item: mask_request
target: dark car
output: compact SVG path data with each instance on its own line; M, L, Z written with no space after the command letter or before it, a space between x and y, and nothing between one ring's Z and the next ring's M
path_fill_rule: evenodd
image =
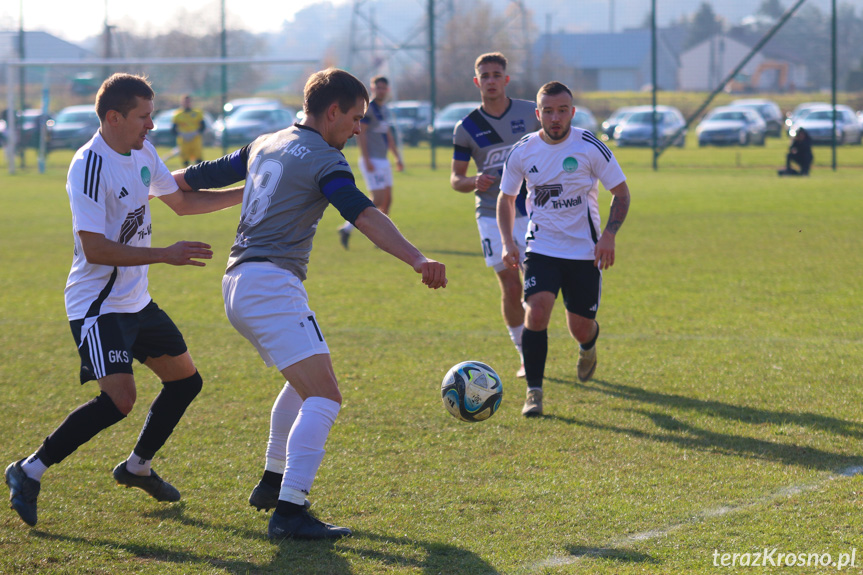
M767 135L773 137L780 137L784 131L785 119L778 105L772 100L755 98L756 99L740 99L732 101L730 105L736 107L745 107L753 109L759 113L763 119L766 125Z
M481 102L476 102L461 102L453 103L445 107L436 115L433 126L430 128L434 143L438 146L451 146L453 142L454 127L460 121L472 111L481 105Z
M296 118L296 113L293 109L270 105L248 105L240 108L228 116L221 122L216 125L216 140L223 145L243 145L249 143L261 135L278 131L291 126Z
M93 105L69 106L60 111L54 119L48 122L48 132L49 136L48 149L58 149L63 148L78 149L90 140L99 128L100 124L98 116Z
M40 139L42 126L47 126L51 119L50 115L42 113L41 109L28 109L21 112L16 112L15 117L15 125L17 137L16 144L19 147L23 146L28 147L38 147ZM2 119L2 134L0 134L0 144L5 145L9 138L5 114Z
M634 107L621 107L614 111L601 125L601 140L606 141L613 140L616 127L632 114Z
M393 116L393 123L403 142L411 146L417 146L420 141L427 140L429 136L429 128L431 121L432 105L427 101L400 101L389 104L388 107Z

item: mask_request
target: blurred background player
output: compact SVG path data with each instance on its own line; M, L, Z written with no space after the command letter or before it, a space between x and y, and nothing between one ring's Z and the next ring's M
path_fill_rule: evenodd
M162 390L153 402L132 454L114 468L113 475L119 485L140 488L159 501L178 501L181 493L151 470L151 462L202 387L202 380L188 351L183 336L167 314L151 298L148 292L148 265L155 263L203 266L199 259L211 259L212 252L206 243L182 241L165 248L151 248L151 214L148 200L156 196L179 215L206 213L234 205L242 201L242 188L219 192L180 192L172 176L145 135L153 128L152 117L154 92L144 77L116 73L103 83L95 99L101 128L92 139L75 153L68 173L67 186L75 238L74 257L65 290L66 311L81 361L80 384L96 379L101 394L71 412L32 455L6 467L5 480L10 489L11 506L28 525L35 525L42 476L48 467L59 463L98 433L125 418L135 405L137 391L132 367L134 358L152 370L162 381Z
M388 150L392 152L397 164L398 171L403 171L404 167L392 125L392 115L386 105L389 94L389 84L387 78L378 75L370 80L373 96L362 122L362 130L357 137L360 152L359 167L374 204L384 214L389 215L392 202L393 178L391 166L387 157ZM351 231L354 229L351 223L347 222L339 230L340 240L344 248L347 249Z
M172 122L172 133L175 137L180 158L184 166L203 161L203 140L202 135L205 129L204 113L201 109L193 108L191 98L188 94L182 97L182 107L175 112Z
M504 162L512 146L527 134L539 130L540 124L535 113L536 105L532 102L506 97L506 87L510 79L506 72L507 60L502 53L487 53L478 57L475 63L475 74L473 81L480 91L482 105L461 120L454 129L454 147L450 181L452 189L465 193L474 192L477 224L486 265L494 269L500 284L502 303L502 317L521 360L521 336L524 320L524 310L522 304L522 281L519 268L508 267L502 260L503 251L496 219L496 205ZM512 231L514 242L524 250L527 219L522 200ZM477 170L476 176L467 176L467 169L472 158ZM523 363L516 373L519 378L524 376Z
M589 131L570 126L575 110L570 89L560 82L549 82L540 89L537 96L537 115L541 120L542 130L525 138L514 147L505 165L497 211L506 265L515 270L522 256L521 248L511 239L516 210L515 203L523 182L527 184L530 219L524 267L526 312L522 341L528 391L522 414L529 417L543 415L543 378L548 346L547 327L558 291L562 291L568 329L580 345L577 366L577 378L583 382L591 379L597 364L596 342L599 334L599 326L595 319L600 303L602 271L613 265L615 257L615 236L629 211L630 195L625 177L612 152ZM613 195L608 224L602 233L597 199L599 181Z

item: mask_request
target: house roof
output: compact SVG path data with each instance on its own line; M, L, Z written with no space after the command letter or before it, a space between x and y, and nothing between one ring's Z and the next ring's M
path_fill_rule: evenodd
M32 31L24 30L24 52L25 60L67 59L74 60L95 57L92 52L43 31ZM0 61L18 58L19 31L0 31Z
M651 31L647 29L632 29L614 33L562 33L544 34L535 42L534 53L540 60L547 51L566 55L575 67L583 69L632 69L641 67L650 54L651 46ZM658 41L677 57L676 51L682 43L678 31L673 28L658 30Z

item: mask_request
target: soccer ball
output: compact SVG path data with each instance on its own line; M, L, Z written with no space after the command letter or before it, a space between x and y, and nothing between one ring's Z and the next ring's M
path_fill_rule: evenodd
M498 408L502 399L503 391L501 379L493 369L486 364L476 361L466 361L453 366L447 373L442 381L441 390L442 400L445 407L454 417L463 421L474 422L486 420L493 415Z

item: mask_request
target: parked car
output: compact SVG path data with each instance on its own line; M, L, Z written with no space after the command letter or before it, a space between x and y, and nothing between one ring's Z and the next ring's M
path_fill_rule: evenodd
M626 120L615 128L614 137L618 146L653 146L653 135L654 115L652 106L639 106L632 109L632 113ZM685 120L678 108L667 106L656 106L657 141L659 146L663 148L673 145L680 147L685 147L686 130L682 131L675 141L671 141L675 134L685 126Z
M832 105L811 108L793 124L789 133L793 138L799 128L804 128L809 134L813 144L831 144L833 140L834 112ZM835 111L836 142L840 145L847 144L859 145L863 139L863 133L855 113L850 107L843 105L837 105Z
M614 111L601 125L601 139L604 141L608 141L614 139L614 132L616 127L632 114L634 107L621 107Z
M391 103L388 107L393 116L394 123L403 143L412 146L417 146L419 142L428 139L432 108L429 101L400 101Z
M264 106L281 107L282 103L277 100L269 98L250 97L248 98L239 98L228 101L224 106L223 113L224 117L229 116L245 106Z
M798 105L791 113L787 114L785 121L786 130L790 131L793 124L803 115L808 112L811 108L815 107L830 106L830 104L823 102L806 102Z
M431 135L436 145L441 146L452 146L454 129L457 123L474 109L480 106L481 102L459 102L453 103L445 107L436 115L433 126L431 128Z
M576 110L572 120L571 125L595 133L598 128L598 123L592 112L588 109L580 106L576 106Z
M216 126L216 140L223 145L243 145L249 143L259 136L265 134L275 132L290 126L294 123L296 115L295 110L279 106L265 105L248 105L242 107L225 118L222 123Z
M731 106L752 108L758 112L764 120L766 124L768 136L777 137L782 137L784 118L782 112L778 105L772 100L755 98L756 99L741 99L735 100L730 103Z
M155 146L170 146L172 147L176 145L176 136L172 134L173 116L179 108L173 108L158 112L153 118L154 128L148 133L148 140ZM202 140L204 146L214 146L216 140L213 117L206 110L204 113L204 121L205 127Z
M744 146L752 144L761 146L765 145L766 135L766 124L761 116L754 109L743 107L722 106L716 108L706 115L696 128L699 146L714 145L739 145Z
M63 108L53 120L49 120L47 124L48 130L48 149L54 149L67 148L76 150L88 142L100 127L100 122L96 111L93 105L79 105Z

